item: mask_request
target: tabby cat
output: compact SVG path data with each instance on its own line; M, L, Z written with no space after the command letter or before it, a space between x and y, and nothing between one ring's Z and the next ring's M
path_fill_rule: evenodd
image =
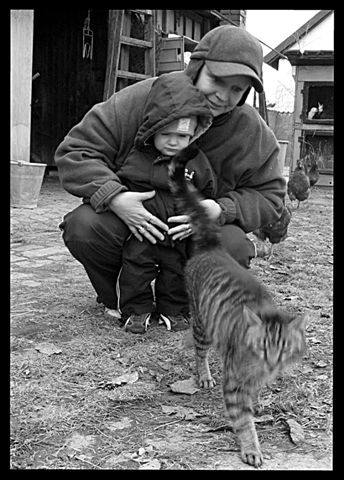
M263 460L255 427L253 413L253 399L260 387L267 384L287 365L301 358L305 349L304 329L305 319L276 309L268 292L249 272L238 264L221 246L220 230L216 223L209 219L196 191L184 177L184 164L195 155L194 146L189 146L174 157L170 165L170 186L180 210L190 215L193 231L194 250L185 268L185 279L189 297L199 385L204 388L211 388L216 384L210 373L207 357L210 346L214 345L221 354L223 363L223 391L226 410L240 444L242 461L259 468Z

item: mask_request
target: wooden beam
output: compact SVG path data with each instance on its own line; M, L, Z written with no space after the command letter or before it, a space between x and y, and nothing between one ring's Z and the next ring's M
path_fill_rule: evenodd
M30 158L31 118L32 67L33 49L33 24L34 10L11 10L11 70L10 74L11 84L11 143L10 160L19 161L19 160L29 162Z
M153 10L149 10L137 9L133 9L129 11L141 14L149 15L153 15Z
M151 77L150 75L140 74L138 73L121 70L118 70L117 73L117 77L119 77L134 80L143 80Z
M147 41L126 36L122 35L121 38L121 43L126 45L139 47L146 48L152 48L153 44L151 41Z

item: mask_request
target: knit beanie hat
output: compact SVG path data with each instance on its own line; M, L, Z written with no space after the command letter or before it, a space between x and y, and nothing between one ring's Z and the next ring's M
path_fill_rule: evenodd
M263 50L258 40L244 29L239 27L224 25L215 28L211 30L201 39L191 55L190 60L197 59L203 59L208 68L213 75L221 77L241 75L248 76L252 79L252 83L256 91L260 94L263 90L262 78Z
M197 121L196 117L192 116L191 116L187 118L180 118L174 121L167 125L161 130L158 132L160 133L165 131L171 133L177 133L189 135L193 136L197 125Z

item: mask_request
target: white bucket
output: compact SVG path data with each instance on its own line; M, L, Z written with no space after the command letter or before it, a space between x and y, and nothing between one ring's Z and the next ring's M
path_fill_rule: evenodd
M43 180L46 164L38 163L33 163L22 161L11 161L11 174L10 197L10 203L11 207L24 208L28 208L32 209L37 207L38 200Z

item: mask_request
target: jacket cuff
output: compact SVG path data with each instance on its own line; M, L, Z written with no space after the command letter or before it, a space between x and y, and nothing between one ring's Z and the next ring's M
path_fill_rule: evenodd
M236 206L233 200L232 200L228 198L220 198L222 199L217 199L216 201L219 205L221 208L221 213L217 222L221 225L233 223L236 217Z
M100 213L108 210L108 204L112 197L113 197L120 193L129 190L125 186L115 181L109 181L101 186L90 198L90 203L96 212L96 213Z

